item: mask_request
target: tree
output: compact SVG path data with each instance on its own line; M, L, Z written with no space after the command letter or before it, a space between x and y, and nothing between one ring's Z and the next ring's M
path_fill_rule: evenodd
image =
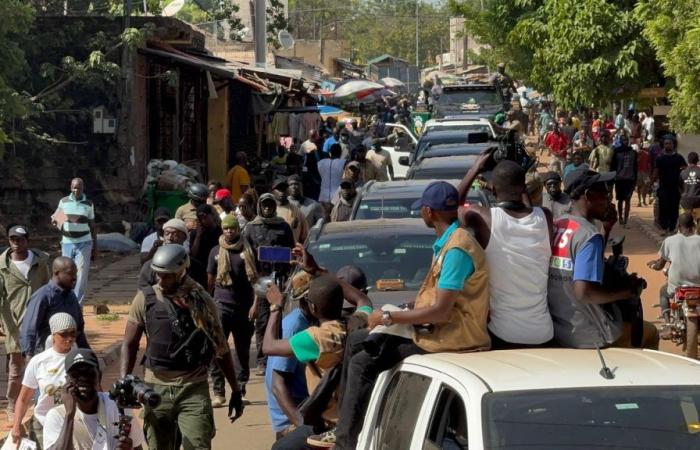
M669 117L672 127L678 131L690 133L700 132L700 56L697 51L700 46L700 0L640 0L635 12L639 21L645 24L643 30L644 36L650 41L663 67L664 73L668 80L669 96L672 106Z
M0 27L0 60L4 62L0 66L0 156L1 158L3 145L9 142L10 138L8 130L13 128L13 123L16 118L24 116L27 112L28 104L27 96L17 87L25 77L28 68L23 51L18 43L23 34L31 25L34 15L34 9L21 0L5 0L0 3L0 16L2 20Z
M584 2L576 0L485 0L484 11L478 11L477 19L467 19L468 24L475 26L469 29L481 42L493 46L490 56L503 57L504 62L513 64L513 74L541 91L552 93L562 106L567 107L603 105L614 99L633 97L640 88L657 79L658 65L649 45L642 35L642 26L634 15L634 0L588 0ZM466 8L452 0L451 5L453 11L462 13L473 12L476 7L474 2L469 2ZM484 23L479 24L474 22L483 19Z

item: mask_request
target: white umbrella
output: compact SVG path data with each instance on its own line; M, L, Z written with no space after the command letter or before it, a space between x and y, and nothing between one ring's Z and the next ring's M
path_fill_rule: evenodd
M353 80L339 86L333 94L333 98L337 100L339 99L352 100L360 100L372 94L376 91L384 89L384 86L380 84L365 80Z
M395 78L390 77L386 77L379 80L379 83L388 88L396 88L405 87L405 83L402 82L402 81Z

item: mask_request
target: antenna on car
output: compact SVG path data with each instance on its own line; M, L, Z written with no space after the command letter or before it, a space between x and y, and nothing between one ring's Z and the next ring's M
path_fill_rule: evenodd
M596 350L601 362L602 367L599 373L602 377L606 379L611 380L615 378L614 374L608 366L607 366L602 353L599 346L596 343Z

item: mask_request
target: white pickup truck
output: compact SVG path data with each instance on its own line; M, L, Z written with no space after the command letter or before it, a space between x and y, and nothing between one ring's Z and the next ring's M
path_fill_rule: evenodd
M544 449L663 449L667 450L700 449L700 362L661 352L623 349L589 350L557 349L495 351L464 354L436 354L410 357L397 367L381 375L374 389L356 450L511 449L525 450Z

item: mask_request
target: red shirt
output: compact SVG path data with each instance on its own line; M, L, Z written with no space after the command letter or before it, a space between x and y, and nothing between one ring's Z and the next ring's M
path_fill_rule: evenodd
M566 156L566 151L569 146L569 140L567 136L561 133L549 132L545 138L544 142L546 147L553 153L557 156L562 157Z
M651 173L651 161L649 152L645 150L640 150L638 153L638 172L643 173Z

